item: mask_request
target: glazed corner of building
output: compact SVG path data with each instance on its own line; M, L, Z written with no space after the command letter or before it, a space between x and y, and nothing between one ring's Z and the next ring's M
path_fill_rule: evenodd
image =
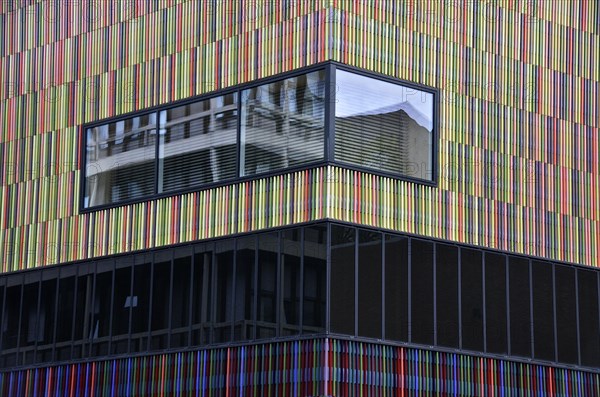
M596 271L600 255L600 185L598 95L600 80L598 65L600 12L595 2L442 2L425 6L413 1L386 2L256 1L159 1L141 5L134 2L66 4L14 0L0 3L0 21L9 33L0 42L0 114L3 122L0 134L1 181L0 248L5 291L10 273L29 275L112 258L156 253L160 248L183 247L266 231L282 231L324 222L356 230L356 252L363 230L420 241L457 246L457 252L481 249L483 258L497 254L568 268L576 273ZM253 82L330 62L375 77L432 89L436 94L433 184L331 161L173 194L153 195L151 199L85 209L83 201L86 125L123 118L196 98L203 100ZM20 395L43 384L58 393L63 388L110 390L121 386L124 396L148 393L145 385L128 377L131 371L151 379L157 372L167 374L159 387L166 393L176 384L189 389L258 393L256 387L279 393L341 395L372 387L381 390L437 391L486 394L508 388L545 393L600 395L598 368L514 357L401 342L385 342L333 333L327 335L136 354L130 358L108 356L18 368L0 373L0 395ZM310 379L290 377L256 383L240 381L256 367L268 368L274 376L285 369L312 371ZM346 370L365 375L374 370L390 382L356 381L345 377ZM435 373L441 383L422 390L411 379ZM372 357L368 369L344 360L349 354ZM552 270L553 312L565 296L556 291L558 275ZM580 356L585 339L598 339L598 334L582 335L577 325ZM577 296L577 317L590 296ZM284 367L267 366L276 357ZM188 377L177 371L185 366ZM337 276L330 271L327 283Z

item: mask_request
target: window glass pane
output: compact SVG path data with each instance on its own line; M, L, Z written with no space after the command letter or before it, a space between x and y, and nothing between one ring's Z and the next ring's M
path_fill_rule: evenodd
M74 265L61 269L60 274L58 294L58 308L56 324L56 356L57 360L67 360L71 358L71 341L73 338L74 312L75 307L76 279L77 268Z
M149 327L150 301L152 266L152 253L137 254L134 259L134 275L132 296L131 319L132 317L131 328L130 352L142 352L147 350L148 333Z
M277 260L279 249L279 242L278 233L258 234L259 244L258 265L257 330L256 338L268 338L276 336L276 318L277 296Z
M378 232L374 232L363 230L359 230L358 275L358 335L366 337L376 338L380 339L382 336L382 264L382 234Z
M191 247L174 248L173 277L173 287L171 309L171 333L170 348L180 347L184 347L188 345L190 309L190 292L192 256Z
M162 251L157 251L154 256L152 291L151 327L150 350L166 349L168 345L167 341L168 337L169 311L171 290L171 266L172 250L166 250Z
M556 265L555 270L555 279L557 334L558 349L557 353L559 362L577 364L578 360L577 331L577 318L575 269L571 267Z
M240 174L244 176L277 170L324 159L324 121L325 71L321 70L242 91L241 124L241 157Z
M215 242L215 270L216 274L215 295L215 320L213 338L213 342L219 343L223 342L227 342L231 340L231 324L233 317L232 308L234 296L233 291L233 259L234 255L233 239Z
M581 364L585 366L596 367L600 366L600 327L598 315L599 311L598 304L599 295L598 294L598 284L597 271L577 270L578 288L579 322L580 334Z
M331 273L330 310L331 332L350 335L355 335L355 254L356 232L354 228L332 225L331 230Z
M282 273L282 291L281 326L281 332L283 336L290 335L295 335L300 332L300 328L301 276L301 259L302 255L301 242L301 228L297 228L282 231L281 265Z
M19 344L20 349L19 353L20 361L18 364L29 364L33 363L35 345L39 338L37 331L37 323L38 305L40 282L40 276L39 271L24 275L24 281L22 302L20 331Z
M430 93L337 69L336 76L335 120L335 160L382 171L391 172L422 179L432 179L432 166L433 110L434 96Z
M248 236L237 239L237 256L235 288L235 313L234 340L248 340L254 338L254 317L253 317L255 281L254 274L255 270L256 250L256 236Z
M506 296L506 256L499 254L485 253L485 280L486 314L486 346L488 352L503 354L508 353L507 338L507 319Z
M236 143L237 135L237 93L229 94L181 106L160 112L159 172L158 191L165 192L186 189L235 177L237 149Z
M458 247L444 244L436 244L436 295L437 305L436 309L437 315L437 345L458 348L459 344L458 302Z
M480 251L471 249L461 248L461 298L462 330L462 347L467 350L484 351L483 340L483 304L482 255Z
M154 193L154 186L156 118L157 114L153 113L88 129L86 133L86 151L85 188L84 207L88 207L114 203L125 200L141 198Z
M58 271L57 269L43 271L42 275L41 292L39 312L37 316L37 335L36 362L48 362L53 360L54 327L56 323L55 314L57 289Z
M303 334L318 333L324 331L325 327L326 301L326 278L327 238L327 227L323 225L304 227L304 266L303 307Z
M6 367L16 365L16 360L17 356L16 349L18 345L19 333L19 323L21 319L21 305L22 285L23 275L16 275L7 278L6 289L6 295L2 323L2 348L0 352L2 356L2 364Z
M385 335L386 339L400 341L408 341L408 238L391 235L386 235L385 246L385 310L386 314L385 323Z
M116 260L115 283L113 301L112 324L111 353L126 353L128 350L129 324L130 310L138 302L131 296L131 289L133 256L120 257Z
M527 357L531 357L532 352L531 337L530 294L530 285L529 260L518 257L509 257L509 289L511 348L511 355Z
M93 295L94 277L93 273L95 268L95 263L83 264L77 266L78 272L76 290L77 288L76 301L76 311L74 325L74 335L73 358L87 357L89 354L89 343L92 325L93 305Z
M211 309L212 295L212 267L213 243L197 244L194 248L193 290L192 317L193 321L192 330L192 345L210 344L212 332Z
M113 274L114 260L105 260L97 263L97 271L95 279L94 292L94 303L92 309L92 320L89 332L89 337L92 341L91 356L103 356L109 353L108 345L111 330L110 326L111 318L111 301L113 294Z
M534 333L534 357L539 359L555 361L554 328L553 286L552 264L536 261L532 261L532 277Z
M411 270L411 300L412 304L411 313L411 342L430 345L434 345L434 318L433 279L433 242L411 239L411 251L412 255Z

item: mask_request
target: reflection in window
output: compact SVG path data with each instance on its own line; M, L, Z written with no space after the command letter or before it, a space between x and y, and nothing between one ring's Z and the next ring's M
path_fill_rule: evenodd
M411 242L411 284L412 288L411 300L412 304L411 313L411 342L429 345L434 345L434 301L433 297L434 291L433 279L434 263L434 246L432 242L414 239Z
M212 320L211 316L212 288L212 268L213 246L212 242L205 244L199 244L194 247L193 287L192 316L192 344L197 345L206 344L211 342L212 328L211 329Z
M577 271L577 275L579 302L579 330L580 344L581 364L587 366L596 367L600 366L600 325L598 316L599 310L598 278L597 271L580 270Z
M234 340L246 340L254 338L253 316L255 281L254 277L255 271L256 249L256 236L241 237L237 241L237 246L235 290L235 304L234 308L235 312Z
M534 357L539 359L555 361L554 320L553 291L553 283L552 264L536 261L532 261L532 290L533 298L532 303L533 307L534 329Z
M91 310L91 320L87 335L92 342L91 350L93 356L105 355L109 353L109 345L111 313L111 301L113 293L113 260L106 260L97 263L97 273L95 278L94 291L94 301Z
M335 225L331 225L331 273L330 310L331 332L350 335L355 335L355 257L356 229Z
M174 249L173 272L173 281L171 309L171 323L169 328L171 329L170 348L183 347L188 346L188 338L189 330L188 330L190 314L190 295L191 269L192 259L190 246Z
M276 318L277 296L277 261L279 250L279 244L278 233L270 233L266 234L260 234L258 237L259 248L258 257L258 271L257 322L257 339L267 338L276 336Z
M241 117L240 176L257 174L295 166L323 159L324 149L325 71L317 71L303 75L294 77L242 91Z
M386 339L398 341L408 341L408 238L386 234L385 243L385 335Z
M283 305L281 312L281 331L282 335L294 335L298 334L300 330L301 290L301 260L302 256L301 241L301 229L297 228L283 231L282 236L281 261Z
M482 255L481 251L471 249L461 248L461 275L462 337L462 347L467 350L480 351L484 351L483 326L483 292Z
M7 281L5 294L6 294L4 309L2 320L2 364L5 366L12 366L16 365L17 354L16 349L18 344L19 330L19 324L23 315L21 309L22 275L8 277Z
M233 269L234 249L232 240L226 240L215 243L215 270L216 274L215 293L215 319L213 335L213 341L218 343L231 341L231 328L233 317L233 282L234 274Z
M131 298L131 289L132 269L129 256L117 259L115 274L115 285L113 299L112 324L112 335L111 352L116 354L121 353L126 353L128 349L130 314L131 307L137 304L136 300Z
M53 355L52 349L53 349L55 319L56 297L57 289L58 271L54 269L42 272L41 292L39 310L37 317L37 329L36 331L37 337L36 357L35 362L47 362L52 361Z
M530 297L530 268L528 259L510 256L509 259L509 294L510 316L510 327L511 355L527 357L531 357L532 353L531 336Z
M485 293L486 315L486 347L488 352L503 354L508 353L507 338L507 318L506 295L506 259L504 255L492 253L485 253Z
M228 179L235 177L236 169L237 109L236 94L225 95L178 107L160 112L159 143L159 156L158 193L174 191Z
M151 296L150 293L151 289L152 263L152 253L139 254L134 256L133 278L133 288L130 302L131 308L131 351L143 351L147 350L148 333Z
M335 160L372 169L399 174L421 179L432 180L433 106L434 96L430 93L337 69L336 76L335 132Z
M67 360L71 358L71 344L74 321L73 321L75 305L76 279L76 267L65 267L61 269L59 283L56 328L56 360Z
M40 336L37 332L38 299L39 287L39 273L25 274L25 282L23 289L19 343L20 350L19 355L20 360L19 364L29 364L33 363L35 343L39 340Z
M324 331L325 327L326 295L326 288L327 228L323 225L304 227L304 271L303 278L304 282L303 293L303 314L302 321L304 334L316 333Z
M436 292L437 336L437 345L456 348L459 347L459 331L458 299L459 295L458 284L458 247L452 245L442 244L436 244Z
M110 204L126 200L143 198L154 193L154 174L156 113L145 115L92 128L87 130L86 148L85 192L84 205L86 207Z
M358 325L358 335L366 337L376 338L380 339L382 336L382 297L381 292L382 271L381 267L382 263L382 234L378 232L373 232L360 229L358 243Z
M556 309L557 343L557 360L561 362L574 364L578 364L577 327L577 319L576 296L574 292L576 290L575 269L571 267L557 265L555 268L555 277Z
M150 350L156 350L168 348L168 330L169 310L171 291L171 268L172 250L162 250L155 253L152 277L151 333L150 344Z

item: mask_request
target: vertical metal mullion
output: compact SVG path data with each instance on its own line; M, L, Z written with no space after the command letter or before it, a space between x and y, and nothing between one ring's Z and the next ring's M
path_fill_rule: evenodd
M325 110L324 114L325 120L324 119L325 131L325 144L324 150L325 160L329 162L334 160L335 150L335 90L336 78L335 73L336 69L334 64L331 63L326 66L326 75Z
M408 325L407 336L408 342L412 342L412 281L412 238L408 238L408 262L407 266L408 274L408 303L407 301L408 307L407 313L408 321Z
M171 249L170 252L171 253L170 257L170 272L169 289L168 304L167 327L167 347L170 348L171 346L172 324L172 317L173 295L173 289L174 267L174 249Z
M530 303L529 301L530 307L530 334L531 344L530 353L530 357L534 358L535 354L535 342L534 338L535 338L534 326L533 299L533 278L532 265L531 260L528 260L529 274L529 287Z
M433 287L433 344L437 346L437 273L437 249L438 243L432 243L433 247L433 254L432 273L433 281L432 279Z
M506 325L507 339L507 353L510 357L511 353L511 327L510 304L510 281L509 274L510 270L509 261L509 256L505 254L505 290L506 312L506 317L507 321Z
M577 361L578 365L582 365L581 360L581 352L580 331L580 327L579 304L579 271L575 268L575 291L576 313L576 329L577 337L576 335L577 345Z
M457 276L458 286L458 329L459 345L459 349L462 349L462 290L462 248L459 247L458 250Z
M483 252L481 252L482 256L482 263L481 261L482 269L482 299L483 325L482 329L483 335L483 351L487 353L487 317L486 294L486 257L487 255Z
M331 222L327 222L326 226L327 228L326 266L326 290L325 294L326 298L326 307L325 330L326 334L330 334L331 330L330 324L331 298L331 232ZM302 298L301 303L303 306L304 294L304 252L302 252L301 266L302 278ZM301 323L302 327L303 325L302 321ZM303 311L302 316L303 318Z
M554 349L554 361L558 363L558 340L557 319L556 296L556 285L555 264L551 263L550 265L552 269L552 288L553 310L553 315Z
M357 228L353 228L355 232L354 257L354 288L355 292L354 307L354 336L358 335L359 314L359 281L358 283L359 272L358 268L359 264L359 248L360 230Z

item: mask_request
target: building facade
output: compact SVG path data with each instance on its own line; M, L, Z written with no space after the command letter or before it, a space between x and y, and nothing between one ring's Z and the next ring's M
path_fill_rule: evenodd
M600 8L594 1L413 1L255 0L57 1L11 0L0 2L0 160L0 395L207 396L501 395L600 396L600 116Z

